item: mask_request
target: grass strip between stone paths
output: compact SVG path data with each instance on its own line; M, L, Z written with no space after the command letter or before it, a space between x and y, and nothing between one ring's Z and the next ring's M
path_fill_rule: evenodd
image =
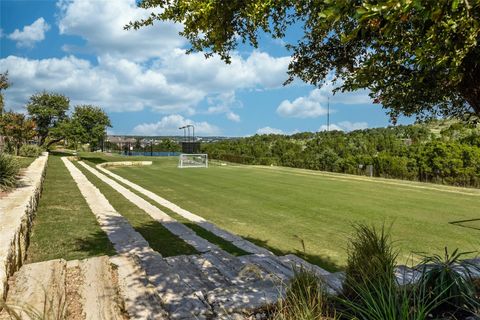
M30 263L62 258L67 260L82 259L102 255L115 255L115 251L107 236L101 229L95 217L68 171L62 162L59 154L52 153L49 157L47 171L42 193L31 234L30 243L27 253L27 262Z
M194 248L172 233L142 210L132 203L121 194L104 182L81 166L76 161L72 163L87 177L90 182L94 184L107 199L117 212L127 219L134 229L142 235L149 244L151 248L166 257L171 256L196 254L197 252Z
M219 247L223 250L235 256L240 256L250 254L237 247L230 242L225 240L191 221L176 213L168 208L162 206L155 201L134 189L110 176L109 177L114 180L118 183L129 190L159 209L186 226L195 232L199 236L213 244L217 245ZM95 164L87 160L84 160L85 163L94 168L95 168Z

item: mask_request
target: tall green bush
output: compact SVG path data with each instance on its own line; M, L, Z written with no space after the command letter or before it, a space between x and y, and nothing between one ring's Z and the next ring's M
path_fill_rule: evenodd
M0 155L0 190L5 191L15 187L17 181L19 170L19 165L17 161L13 157L2 152Z
M36 145L32 145L24 144L26 145L22 145L19 151L19 155L25 157L37 157L42 153L42 149Z

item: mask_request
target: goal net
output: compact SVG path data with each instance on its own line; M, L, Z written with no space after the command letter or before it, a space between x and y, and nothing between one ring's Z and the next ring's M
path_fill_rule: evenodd
M178 167L181 168L208 168L208 155L206 154L180 154Z

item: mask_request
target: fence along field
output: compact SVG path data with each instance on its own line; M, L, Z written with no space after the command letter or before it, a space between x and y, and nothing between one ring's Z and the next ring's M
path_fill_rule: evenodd
M177 168L177 158L155 158L152 166L143 167L111 168L118 174L205 218L226 229L275 251L300 253L309 261L332 270L339 268L345 264L345 251L348 237L352 230L352 224L358 222L392 225L393 236L401 248L400 262L404 263L412 257L412 252L441 253L444 247L469 251L480 249L480 224L477 210L480 204L480 193L476 190L383 179L357 179L361 177L287 168L231 165L185 170ZM104 161L117 161L126 158L102 156L87 154L83 157L92 164Z

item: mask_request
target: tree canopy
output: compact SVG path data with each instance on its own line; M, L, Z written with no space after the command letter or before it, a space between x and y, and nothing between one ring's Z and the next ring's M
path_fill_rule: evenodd
M260 30L269 33L276 38L283 38L289 26L296 24L303 26L304 36L296 43L287 45L293 53L286 84L296 77L319 87L332 75L339 91L349 91L363 88L370 90L372 100L387 109L394 123L399 115L414 115L421 119L436 116L453 116L480 115L480 0L384 0L372 1L362 0L322 1L300 0L261 1L245 0L241 1L163 0L143 0L138 4L145 9L162 8L145 19L132 22L125 27L137 29L153 24L157 20L170 20L184 24L182 35L191 42L190 51L204 51L208 57L215 53L227 62L240 41L247 42L257 48Z
M35 123L33 120L29 119L23 114L19 113L15 113L10 111L5 113L0 116L0 126L2 129L2 133L7 137L7 141L14 144L16 154L18 155L21 145L22 145L35 137L36 134L35 129Z
M102 109L98 107L90 105L80 105L75 107L71 120L72 124L69 130L75 132L79 142L84 143L89 143L92 150L97 147L102 142L105 135L106 127L111 127L110 119Z
M41 92L31 96L27 106L27 110L29 114L36 123L40 146L44 145L51 129L54 128L67 118L67 112L69 108L69 99L64 95L55 93Z

